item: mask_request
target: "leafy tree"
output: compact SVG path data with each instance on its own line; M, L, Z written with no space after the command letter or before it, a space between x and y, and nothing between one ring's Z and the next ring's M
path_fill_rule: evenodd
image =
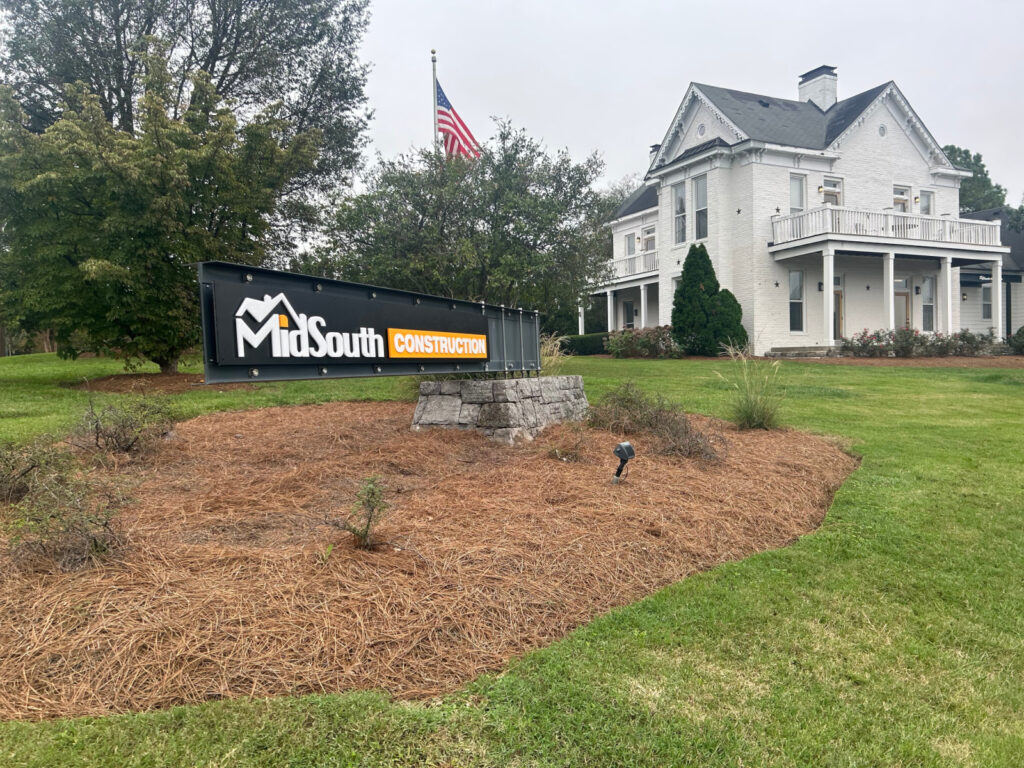
M719 353L723 342L741 346L747 343L747 335L742 323L742 309L731 292L720 289L710 258L704 244L695 244L690 247L684 263L681 277L673 300L672 329L675 339L688 354L715 356Z
M190 107L176 120L167 110L175 86L162 56L145 59L144 88L135 135L116 129L109 121L98 96L72 86L58 118L43 134L36 134L9 88L0 92L0 322L27 330L52 329L61 355L73 356L83 351L116 354L128 361L144 358L158 363L163 371L175 371L180 354L198 341L197 289L193 264L206 258L258 264L265 260L270 220L290 182L314 164L319 137L316 132L294 134L278 109L255 115L242 127L219 99L207 75L195 77Z
M297 270L311 270L352 280L542 311L545 329L562 333L576 332L578 299L604 277L610 255L605 243L611 239L601 225L608 216L594 185L603 165L596 155L576 164L564 150L552 155L522 131L500 122L496 137L483 145L481 157L475 160L449 159L431 149L381 162L367 180L367 192L342 200L335 211L326 246L291 262Z
M1006 189L1000 185L993 183L980 153L973 153L968 149L958 147L954 145L943 146L943 151L954 165L972 171L974 175L970 178L962 180L960 190L960 212L965 213L1005 206Z
M83 82L108 121L124 132L134 132L140 120L147 37L160 38L168 47L168 81L164 99L174 118L185 114L193 97L192 84L197 73L205 71L214 90L233 104L236 117L244 123L260 114L268 105L280 102L281 131L290 137L315 129L323 135L319 161L288 181L291 186L308 186L318 179L335 181L356 166L367 119L364 89L367 69L357 61L357 49L368 21L367 0L93 0L0 0L5 23L0 65L28 117L27 126L38 133L57 121L63 109L66 85Z

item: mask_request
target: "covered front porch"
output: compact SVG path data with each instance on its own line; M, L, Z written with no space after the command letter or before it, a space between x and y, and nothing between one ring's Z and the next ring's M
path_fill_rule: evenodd
M767 249L778 266L789 272L789 345L795 347L818 346L829 350L842 338L862 330L912 328L927 332L953 333L960 330L959 268L968 267L990 274L994 284L1002 284L1002 257L1010 249L1000 244L998 228L987 222L905 214L891 211L874 212L827 206L773 219L773 240ZM992 328L999 339L1006 336L1002 291L992 291Z
M617 284L595 294L604 296L606 300L606 332L626 329L654 327L658 325L659 311L659 286L655 275L650 278L625 284ZM584 333L586 328L584 308L581 304L579 311L579 333Z

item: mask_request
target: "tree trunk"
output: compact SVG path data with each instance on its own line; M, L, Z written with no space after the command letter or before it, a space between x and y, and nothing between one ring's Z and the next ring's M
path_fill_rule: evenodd
M174 374L178 373L178 369L180 358L176 356L173 358L162 360L153 360L159 365L161 374Z

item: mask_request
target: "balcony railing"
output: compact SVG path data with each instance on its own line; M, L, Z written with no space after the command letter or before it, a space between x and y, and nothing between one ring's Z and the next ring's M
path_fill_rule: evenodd
M1000 246L1000 223L945 217L928 216L892 211L877 211L854 209L827 204L820 207L797 213L772 217L773 241L776 245L807 237L828 234L864 236L990 246Z
M625 277L657 270L659 266L659 263L657 251L648 251L638 253L634 255L612 261L613 276L617 278Z

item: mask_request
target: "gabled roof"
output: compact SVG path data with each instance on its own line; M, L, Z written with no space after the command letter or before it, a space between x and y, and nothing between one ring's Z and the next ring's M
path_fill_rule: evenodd
M803 148L824 150L854 122L861 114L890 84L888 82L838 102L825 112L813 103L778 98L702 84L694 84L730 121L752 140Z
M656 186L642 186L631 194L619 207L611 217L613 221L630 215L636 213L656 207L658 202L658 191Z

